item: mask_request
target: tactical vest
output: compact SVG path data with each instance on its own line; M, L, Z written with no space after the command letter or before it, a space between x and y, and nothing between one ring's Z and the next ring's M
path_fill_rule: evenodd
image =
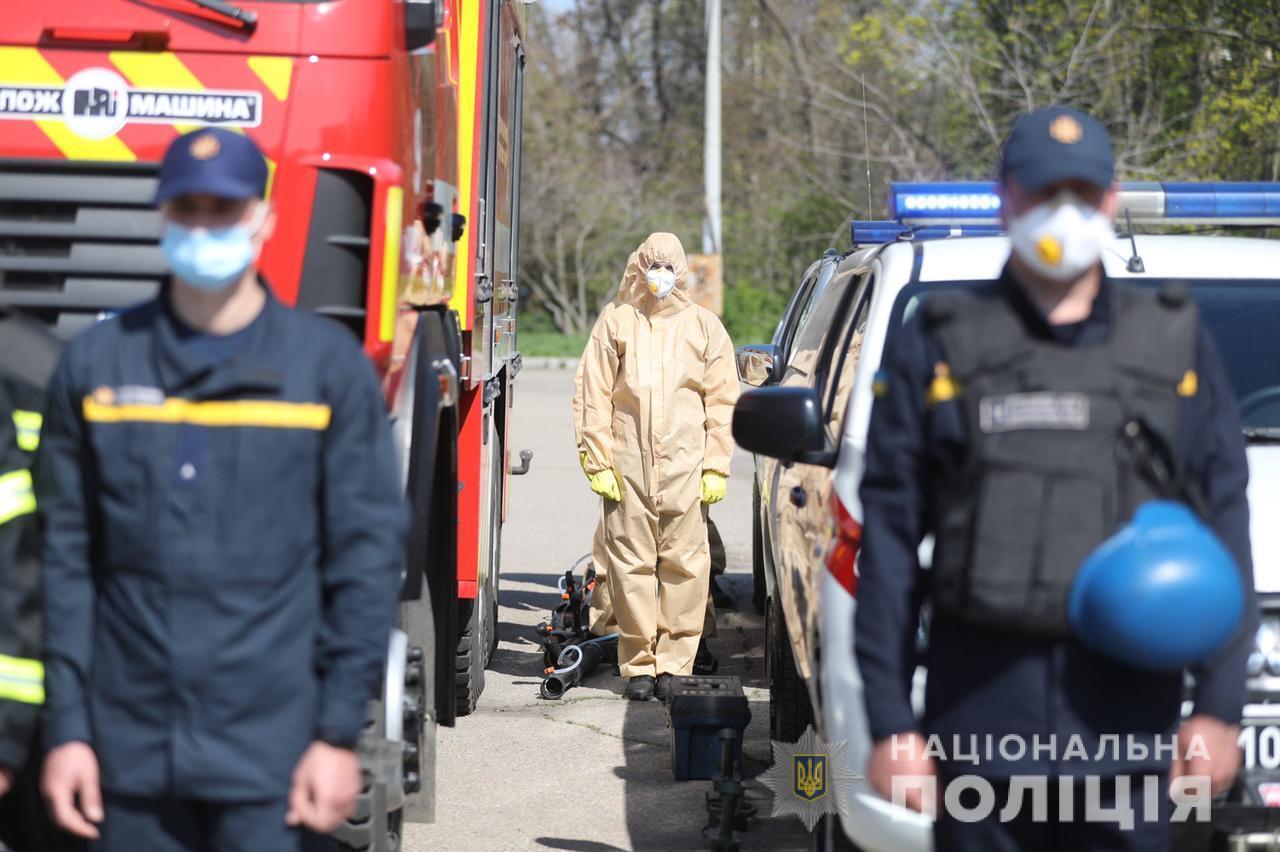
M1194 357L1198 313L1184 290L1167 288L1158 294L1109 283L1113 311L1106 341L1081 347L1033 337L1005 295L995 290L935 294L926 305L926 320L945 360L939 369L963 407L969 441L962 467L942 480L934 497L933 604L970 622L1050 636L1067 635L1066 603L1072 581L1085 557L1130 519L1137 505L1164 495L1145 473L1121 437L1126 424L1138 419L1170 447L1177 430L1179 392L1194 392Z

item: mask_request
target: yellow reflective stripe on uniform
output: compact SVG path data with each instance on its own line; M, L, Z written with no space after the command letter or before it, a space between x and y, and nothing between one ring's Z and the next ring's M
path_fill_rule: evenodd
M38 412L18 409L13 412L12 417L17 433L17 443L23 451L33 452L38 448L40 433L42 426L42 415Z
M217 427L257 427L323 430L328 427L331 416L330 406L324 404L261 400L211 401L196 401L178 398L169 398L156 405L118 405L101 403L88 396L83 399L83 413L86 421L100 423L132 422L181 423Z
M31 475L28 470L23 469L0 475L0 525L16 517L34 512L37 506Z
M44 666L40 660L12 657L0 654L0 699L6 699L33 704L44 704Z

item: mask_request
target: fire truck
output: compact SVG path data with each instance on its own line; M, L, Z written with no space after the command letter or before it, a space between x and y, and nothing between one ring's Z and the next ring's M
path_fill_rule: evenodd
M414 523L406 556L399 628L391 639L382 697L368 719L375 760L357 819L335 833L347 848L395 849L403 822L434 818L434 728L475 710L496 640L499 555L508 473L527 470L529 453L511 470L508 440L513 383L520 367L515 325L524 21L522 5L506 0L8 0L0 27L0 305L42 318L64 337L158 292L166 277L158 214L151 206L160 158L176 135L206 125L233 129L254 139L269 158L269 197L279 211L279 227L261 259L264 277L283 302L323 314L351 329L381 373Z

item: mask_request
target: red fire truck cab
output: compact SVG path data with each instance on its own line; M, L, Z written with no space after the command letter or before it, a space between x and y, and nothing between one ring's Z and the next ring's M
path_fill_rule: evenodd
M337 833L349 848L395 849L402 820L432 819L434 727L474 710L496 640L498 567L508 465L508 426L513 383L521 361L514 341L523 53L521 9L509 0L18 0L8 3L0 27L0 306L40 317L66 337L108 314L153 297L166 279L158 216L151 205L159 159L177 134L204 126L228 127L253 137L269 159L270 198L279 212L279 228L263 255L264 275L283 302L327 315L351 329L382 373L414 522L406 563L400 630L391 644L383 699L369 718L385 771L369 788L359 819Z

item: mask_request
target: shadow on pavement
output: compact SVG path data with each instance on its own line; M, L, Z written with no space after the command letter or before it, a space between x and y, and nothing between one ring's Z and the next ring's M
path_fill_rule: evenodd
M675 781L673 772L668 718L665 706L657 701L627 703L623 729L625 764L614 771L626 782L626 825L633 849L642 852L649 850L700 850L709 848L701 833L707 824L706 795L715 793L712 780ZM809 849L808 835L794 818L773 819L771 794L755 778L772 765L772 749L769 737L769 708L763 664L763 619L750 608L750 577L725 575L720 582L734 598L734 608L717 612L718 634L710 645L720 664L717 674L738 676L748 693L751 721L745 732L741 773L747 784L746 798L758 809L748 831L734 834L742 850L783 850L797 852Z
M548 848L562 850L570 850L574 852L626 852L618 847L593 841L540 837L535 840L540 845Z

